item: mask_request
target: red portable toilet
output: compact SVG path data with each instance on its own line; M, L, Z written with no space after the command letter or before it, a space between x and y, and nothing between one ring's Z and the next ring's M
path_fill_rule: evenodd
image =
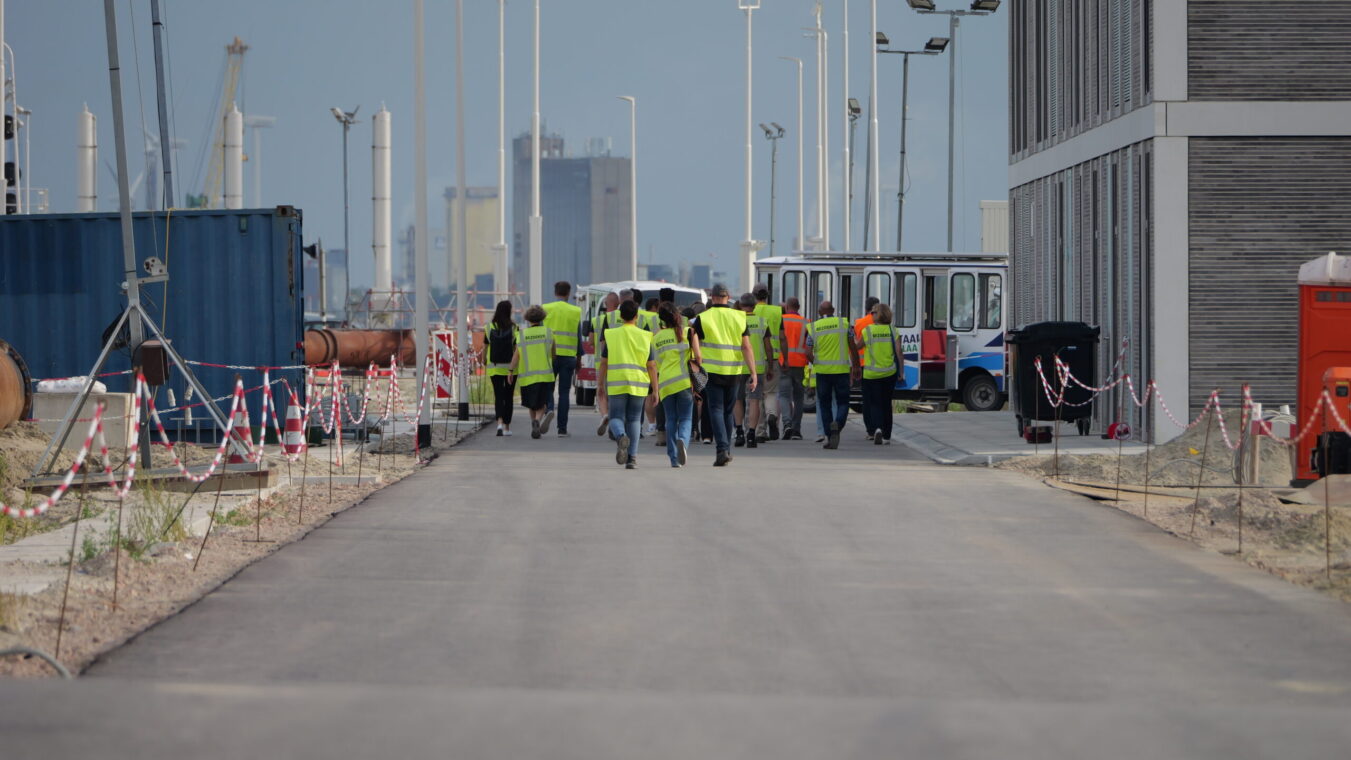
M1351 257L1330 253L1301 266L1299 274L1300 296L1300 316L1297 415L1296 433L1314 414L1325 387L1325 375L1330 368L1351 366ZM1303 485L1319 478L1313 467L1312 455L1322 429L1317 424L1311 434L1299 441L1294 485Z

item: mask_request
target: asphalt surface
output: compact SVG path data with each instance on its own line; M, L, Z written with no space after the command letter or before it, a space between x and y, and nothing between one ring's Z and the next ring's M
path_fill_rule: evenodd
M873 447L852 424L834 453L804 440L739 451L730 468L711 468L712 448L695 444L691 465L677 471L645 440L637 472L615 466L612 445L594 436L595 416L576 417L572 439L480 436L240 575L210 596L108 656L76 683L0 683L0 757L186 758L290 757L681 758L1346 758L1351 741L1351 615L1345 606L1180 541L1113 509L1002 471L932 466L901 446Z

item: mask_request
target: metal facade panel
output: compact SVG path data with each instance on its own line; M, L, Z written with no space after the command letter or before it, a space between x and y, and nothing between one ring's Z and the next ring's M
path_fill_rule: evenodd
M1189 147L1191 405L1197 412L1211 390L1218 387L1231 405L1237 402L1240 383L1251 382L1256 400L1269 404L1295 403L1298 317L1297 271L1301 263L1331 250L1345 250L1351 237L1351 216L1346 215L1345 198L1351 197L1351 138L1191 138Z
M138 262L154 255L167 263L171 280L142 287L142 303L185 358L222 364L284 366L303 362L303 328L301 218L298 211L284 207L277 209L230 211L174 211L167 222L164 213L135 213L134 228ZM22 352L36 379L87 374L103 345L103 335L125 308L120 220L116 213L0 216L0 334ZM214 396L226 395L233 384L234 371L202 368L198 377ZM130 352L124 349L112 353L105 372L130 368ZM176 371L169 386L181 403L185 384ZM105 380L113 391L130 390L126 376ZM293 384L300 373L289 375Z
M1351 35L1351 3L1344 0L1302 0L1298 2L1263 2L1224 0L1191 0L1188 5L1188 93L1190 100L1342 100L1351 98L1351 57L1346 46Z

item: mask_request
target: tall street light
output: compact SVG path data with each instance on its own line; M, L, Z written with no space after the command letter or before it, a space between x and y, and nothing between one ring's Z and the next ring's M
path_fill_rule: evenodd
M956 83L957 37L961 16L983 16L993 14L999 7L1002 0L973 0L969 10L937 10L933 0L906 0L911 8L923 14L946 15L950 18L950 50L949 92L948 153L947 250L951 253L954 249L954 178L955 156L955 93Z
M842 221L843 241L842 250L847 251L851 250L852 220L852 176L849 172L849 168L852 164L851 152L853 147L850 140L844 139L843 144L843 163L846 181L842 184L843 216ZM842 68L842 94L848 99L850 85L849 74L849 0L841 0L843 14L841 44ZM848 107L843 114L842 136L851 126L852 120Z
M817 210L818 219L817 235L813 243L823 250L829 250L829 202L827 193L829 168L825 148L829 141L829 134L827 106L828 100L828 35L822 24L822 7L819 1L813 9L817 26L803 29L816 38L817 42Z
M903 225L907 170L907 156L908 86L909 60L911 55L939 55L948 47L950 39L940 37L933 37L927 42L922 50L893 50L879 47L877 53L898 54L903 56L903 77L900 143L900 179L898 187L898 206L896 248L898 252L903 251ZM883 34L879 33L877 37L877 45L885 45L889 42Z
M775 230L776 183L777 149L777 142L785 135L785 129L776 122L772 122L772 128L762 123L759 125L764 132L767 139L771 141L771 192L770 217L769 256L774 256Z
M531 304L543 303L542 242L541 189L540 100L540 0L534 0L534 73L532 127L532 178L531 195L532 211L529 221L529 276L528 297Z
M754 283L754 262L761 243L753 239L753 163L753 124L752 109L753 85L753 11L760 8L760 0L738 0L738 9L744 12L746 19L746 85L745 164L745 236L741 246L742 283L748 291Z
M350 269L352 257L349 234L349 218L350 212L348 170L348 136L351 126L358 122L355 118L360 106L357 106L349 112L345 112L335 106L330 109L335 118L342 127L343 175L343 197L344 213L343 217L344 231L344 254L345 258L344 271L344 322L350 322L349 304L350 296Z
M626 101L630 104L631 116L631 152L630 187L630 203L631 207L630 220L631 231L630 248L630 280L638 280L638 244L637 221L637 187L636 98L632 96L618 96L618 99Z
M878 141L879 124L878 115L879 102L878 97L876 44L869 46L870 66L870 117L868 135L869 170L871 177L871 199L869 207L872 251L877 252L881 250L880 229L880 188L879 181L880 171ZM870 36L875 42L877 36L877 0L871 0L871 13Z
M797 163L797 229L796 246L800 249L805 249L804 226L804 181L803 161L804 155L803 82L803 61L798 58L780 56L781 59L795 63L797 70L797 142L798 146Z
M506 299L509 289L509 251L506 239L505 178L506 164L505 85L505 0L498 0L499 11L498 62L498 159L497 178L498 231L497 242L493 247L494 253L494 284L495 298L499 300Z

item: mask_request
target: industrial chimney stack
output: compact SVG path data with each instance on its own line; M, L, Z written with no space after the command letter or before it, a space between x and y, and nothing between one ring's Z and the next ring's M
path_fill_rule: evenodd
M382 105L381 110L375 114L372 121L373 131L372 157L373 163L373 248L375 267L374 291L384 301L393 289L391 247L392 238L391 223L391 113Z
M243 116L233 102L230 111L226 114L224 148L224 208L229 209L243 209Z
M96 211L97 144L96 127L96 117L88 110L87 103L77 118L77 212L87 213Z

